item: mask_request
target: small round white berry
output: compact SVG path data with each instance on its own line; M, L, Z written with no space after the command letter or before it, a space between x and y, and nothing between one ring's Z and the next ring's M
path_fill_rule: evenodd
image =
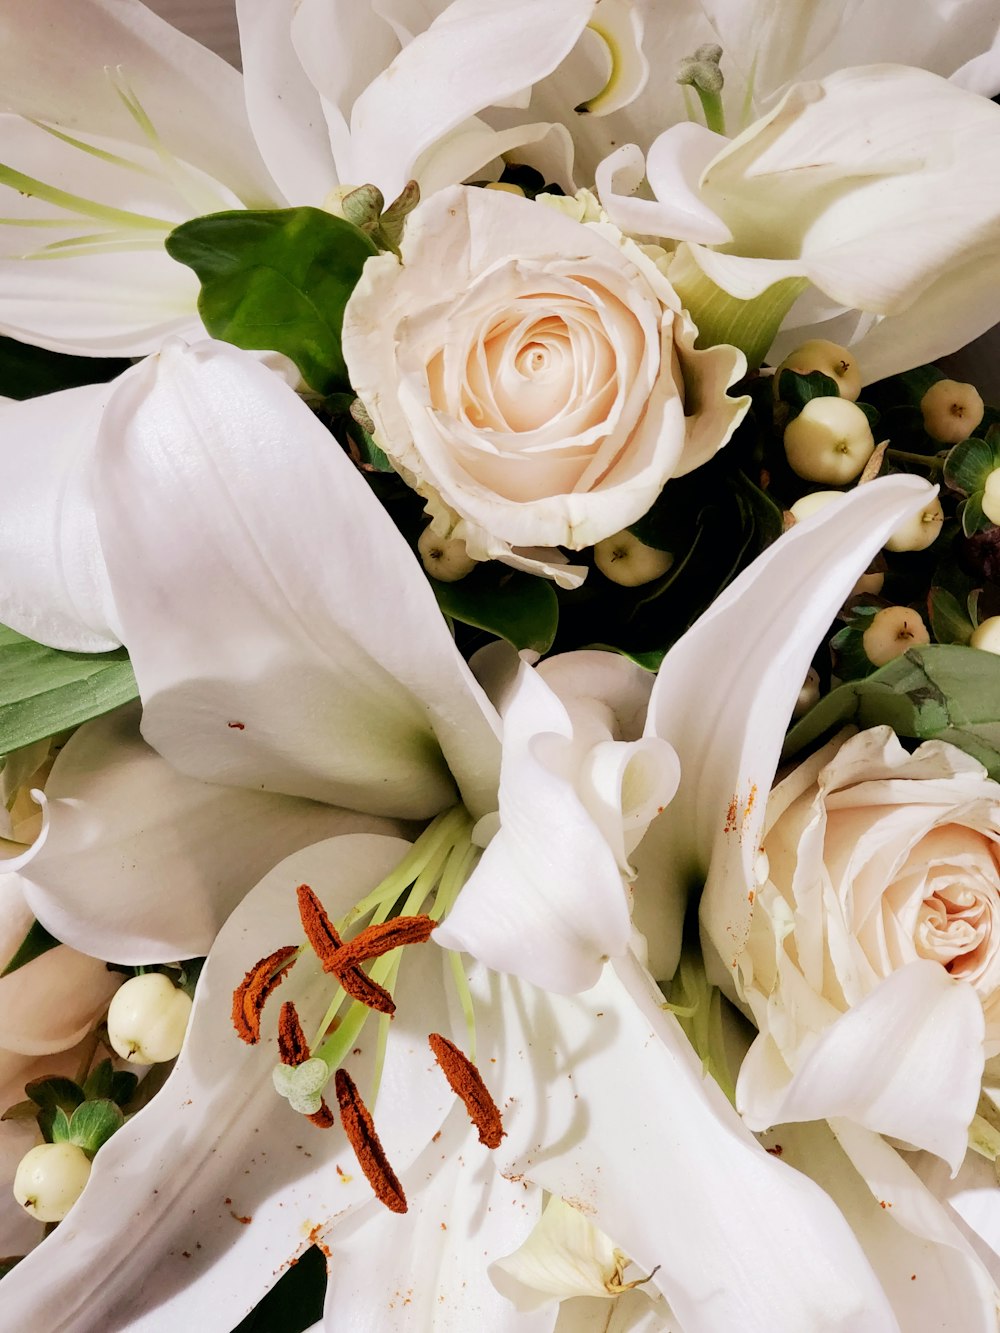
M786 456L793 471L804 480L842 486L858 477L874 451L875 443L865 413L851 401L837 397L818 397L807 402L800 413L785 429L783 440Z
M429 526L423 530L418 540L417 548L426 572L433 578L442 582L455 582L467 576L475 566L476 562L469 555L465 544L461 539L439 536Z
M672 566L674 558L671 553L648 546L626 529L599 542L593 548L594 561L599 570L610 580L622 586L631 587L640 586L664 575Z
M983 400L973 385L942 378L926 391L920 403L924 427L928 435L939 442L952 445L965 441L981 423L985 410Z
M885 665L910 649L928 644L930 637L922 618L910 608L902 606L891 606L879 611L863 634L862 645L866 656L877 668Z
M832 490L822 490L806 493L791 505L790 512L797 522L801 522L819 512L834 500L842 498L844 492Z
M797 719L807 714L819 700L820 693L818 672L814 668L810 668L800 689L793 711L793 717Z
M110 1043L118 1055L131 1063L147 1065L172 1060L178 1055L182 1046L192 1005L190 997L162 973L148 973L128 979L116 992L110 1004L107 1022Z
M847 349L831 341L822 339L811 339L799 346L781 362L775 373L775 390L782 371L788 369L803 375L818 371L834 380L838 386L840 397L852 401L856 400L862 387L860 370L854 357Z
M983 513L992 524L1000 524L1000 469L995 469L988 474L985 483L982 504Z
M924 550L932 544L941 532L944 519L944 513L939 499L935 496L927 506L895 530L885 545L885 549L892 552L914 552Z
M971 647L996 654L1000 654L1000 616L993 616L981 622L968 640Z
M21 1160L15 1172L13 1192L18 1203L35 1218L46 1223L62 1221L79 1197L91 1174L91 1161L81 1148L69 1142L41 1144L31 1149Z

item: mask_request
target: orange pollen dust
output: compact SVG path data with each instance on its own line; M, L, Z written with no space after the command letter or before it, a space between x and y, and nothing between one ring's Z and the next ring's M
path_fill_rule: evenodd
M454 1043L438 1033L431 1033L428 1038L431 1049L451 1088L464 1104L472 1122L479 1132L479 1141L490 1149L496 1149L504 1136L501 1113L476 1067Z
M392 1212L405 1213L408 1207L403 1189L386 1156L369 1111L361 1097L356 1085L347 1071L341 1068L336 1071L335 1086L342 1127L363 1172L378 1199Z
M297 946L292 945L281 947L255 964L246 974L243 980L233 993L232 1022L238 1036L248 1044L255 1044L260 1038L260 1026L262 1010L267 999L288 972L298 952Z

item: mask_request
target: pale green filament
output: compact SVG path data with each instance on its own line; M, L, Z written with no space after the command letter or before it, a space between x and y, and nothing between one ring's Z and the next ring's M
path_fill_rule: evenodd
M8 186L27 196L37 198L76 215L144 231L170 232L176 226L175 222L105 205L48 185L41 181L0 163L0 184Z
M663 1008L675 1014L683 1031L701 1060L704 1071L714 1079L731 1103L735 1104L735 1088L726 1051L723 1021L721 992L708 981L702 957L698 950L684 949L677 971L669 986Z

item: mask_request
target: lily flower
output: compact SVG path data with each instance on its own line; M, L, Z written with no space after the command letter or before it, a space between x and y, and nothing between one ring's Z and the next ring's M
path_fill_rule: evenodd
M502 752L496 711L454 648L414 557L360 477L293 391L246 353L213 343L169 348L119 380L85 456L79 508L92 498L90 568L110 588L114 625L129 647L143 698L143 736L186 779L420 819L442 812L413 845L384 834L348 834L305 846L266 874L220 930L201 979L185 1047L166 1089L101 1150L84 1195L58 1231L4 1279L4 1313L64 1330L119 1323L152 1328L166 1316L222 1329L259 1298L311 1237L333 1246L328 1320L432 1329L439 1314L467 1325L473 1309L488 1310L496 1328L552 1327L555 1310L533 1324L494 1294L484 1264L517 1248L539 1215L541 1189L578 1204L655 1282L688 1332L764 1323L781 1330L895 1329L894 1311L847 1224L821 1191L758 1146L695 1056L643 963L629 925L631 893L668 948L676 948L683 899L664 896L660 851L671 827L672 737L641 732L650 680L626 662L589 653L493 676L490 686L505 716ZM729 604L731 633L746 631L777 664L756 678L731 667L687 690L687 708L715 720L716 782L753 769L779 668L796 677L857 573L903 516L925 503L926 486L910 478L872 484L782 539L772 558L744 574ZM372 912L375 926L406 891L408 914L446 915L442 943L473 957L415 944L376 960L369 983L392 987L393 1022L340 997L335 939ZM60 924L70 944L91 910L90 894L46 868L69 809L49 803L49 835L20 876L64 907ZM491 1156L474 1138L452 1086L468 1104L473 1022L476 1061L503 1127ZM294 1009L250 1003L262 1037L248 1049L231 1034L232 995L260 997L295 953L282 990ZM278 1083L304 1111L324 1118L315 1061L334 1067L344 1130L304 1124L274 1090ZM19 498L42 508L60 480L40 467L22 472ZM185 849L191 862L236 851L225 828L207 853L204 832ZM415 1294L414 1316L385 1308L386 1262L395 1266L387 1290ZM47 562L52 601L65 619L69 598L61 565ZM777 604L763 630L740 611L751 593ZM115 953L119 928L111 921L88 938L93 952ZM373 1190L410 1206L401 1218L372 1199ZM4 606L16 601L17 576L10 551ZM489 922L506 919L496 957ZM160 915L175 911L170 885Z

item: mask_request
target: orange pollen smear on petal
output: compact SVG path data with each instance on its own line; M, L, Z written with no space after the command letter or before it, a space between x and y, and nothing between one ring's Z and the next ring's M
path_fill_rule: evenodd
M281 1064L295 1067L310 1059L310 1051L294 1003L287 1000L281 1007L278 1025L278 1047Z
M444 1073L453 1091L465 1105L473 1124L479 1132L479 1141L490 1149L496 1149L504 1136L501 1113L476 1067L454 1043L438 1033L431 1033L428 1040L437 1062Z
M426 915L401 916L385 922L368 926L337 950L331 960L338 968L351 966L380 957L396 948L427 941L438 923Z
M280 948L258 962L247 972L242 983L233 992L232 1021L238 1036L248 1044L255 1044L260 1038L260 1024L262 1011L267 998L280 983L291 967L298 952L297 946L291 945Z
M378 1199L392 1212L405 1213L408 1207L403 1189L387 1158L375 1128L371 1115L350 1075L343 1069L338 1069L335 1076L335 1086L342 1126L363 1172Z

